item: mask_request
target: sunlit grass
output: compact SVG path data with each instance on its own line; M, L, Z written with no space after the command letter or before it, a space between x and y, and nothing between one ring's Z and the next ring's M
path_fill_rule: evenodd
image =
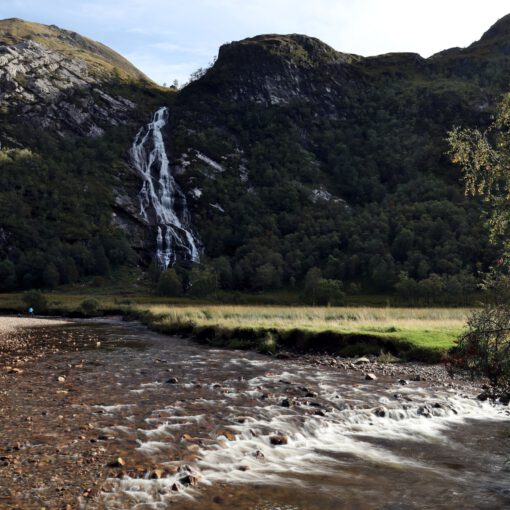
M141 311L149 311L161 325L188 324L199 327L218 327L225 330L239 328L262 329L274 329L280 331L299 330L311 332L325 331L349 334L363 334L409 341L418 346L445 349L451 347L463 329L470 311L467 307L462 309L432 308L368 308L348 307L342 308L238 306L175 306L159 305L143 306L135 307Z

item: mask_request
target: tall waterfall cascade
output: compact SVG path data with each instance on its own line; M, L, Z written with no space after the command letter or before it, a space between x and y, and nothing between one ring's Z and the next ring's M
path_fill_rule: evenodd
M169 112L167 107L162 107L156 111L151 122L140 129L137 134L131 149L131 158L134 167L142 178L142 187L138 196L141 216L143 220L154 227L156 247L156 258L161 267L166 268L178 261L198 262L200 255L199 242L191 228L191 217L185 195L174 179L166 151L163 131L168 122Z

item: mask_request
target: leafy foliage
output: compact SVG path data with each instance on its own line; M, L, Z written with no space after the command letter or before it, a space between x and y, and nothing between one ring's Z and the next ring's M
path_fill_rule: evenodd
M94 316L97 312L100 306L98 301L94 298L90 298L83 301L80 306L80 309L84 315L89 316Z
M327 67L330 60L347 61L325 47L322 61L305 57L310 43L320 53L317 42L269 35L222 48L218 62L207 74L184 89L177 98L172 126L173 154L177 158L191 147L222 163L226 171L211 174L211 169L197 161L179 177L184 189L189 181L203 193L190 201L195 223L208 255L214 260L223 259L224 274L232 274L224 288L256 291L302 284L309 269L319 267L325 278L361 286L366 291L393 292L401 272L416 282L429 279L440 278L442 291L457 277L487 269L498 253L489 243L480 216L487 206L464 195L457 171L445 156L447 131L458 122L485 125L490 109L475 109L470 105L480 100L480 89L473 85L483 81L492 94L498 94L499 76L509 64L502 57L501 68L484 66L473 57L469 72L461 70L460 62L445 54L427 62L427 73L421 63L400 55L383 57L368 64L359 59L348 59L351 76L345 66ZM284 96L280 101L265 100L271 94ZM470 58L479 51L473 47L464 58ZM221 205L222 211L210 207L213 202ZM295 91L296 80L304 85ZM273 82L277 75L281 91ZM255 64L260 68L249 74Z
M175 269L172 268L162 272L158 282L157 289L158 294L162 296L179 296L182 294L183 290L181 281Z
M5 240L0 245L0 267L1 285L5 291L16 287L29 288L53 288L60 284L73 283L83 276L92 275L109 276L112 267L135 263L136 257L122 232L111 225L114 175L111 170L119 167L127 133L120 130L100 140L89 140L61 139L39 131L28 132L28 127L23 127L32 140L32 149L0 149L0 232Z
M23 294L23 301L27 307L30 307L34 309L35 313L43 313L47 310L48 302L46 296L42 293L38 291L33 290L27 292Z
M457 368L468 370L474 375L486 377L490 380L491 389L488 396L493 398L497 397L510 398L510 315L509 298L510 278L507 274L493 273L485 282L485 286L489 293L485 305L470 316L467 323L467 331L458 341L456 346L451 353L451 367L454 371Z

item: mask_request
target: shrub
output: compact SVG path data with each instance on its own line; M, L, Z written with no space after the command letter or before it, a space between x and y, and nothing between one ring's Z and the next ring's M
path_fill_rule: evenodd
M22 299L27 307L32 307L35 313L44 313L47 309L47 300L45 295L39 291L33 290L24 293Z
M99 308L99 303L96 299L92 298L83 301L80 306L80 309L83 314L87 316L92 316L96 314Z
M312 268L308 272L305 278L303 301L314 305L331 306L329 305L337 306L342 305L345 299L345 295L342 282L338 280L322 278L320 270L316 268Z
M510 275L493 275L485 280L486 300L484 307L473 312L467 323L467 331L457 342L456 348L451 349L449 359L451 373L458 369L467 370L474 376L487 377L490 383L489 395L493 398L499 397L510 398L510 302L509 295Z

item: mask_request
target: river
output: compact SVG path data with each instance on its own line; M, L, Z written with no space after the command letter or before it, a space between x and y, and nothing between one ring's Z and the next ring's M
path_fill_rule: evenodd
M34 343L45 348L36 358L18 355L24 373L2 374L0 400L0 508L67 508L146 509L310 510L355 509L401 510L414 509L510 509L510 409L478 401L468 386L463 390L448 384L419 381L402 383L394 376L379 376L376 381L365 380L360 371L314 366L302 359L277 359L249 352L206 348L189 340L157 334L139 324L116 321L85 321L31 331Z

